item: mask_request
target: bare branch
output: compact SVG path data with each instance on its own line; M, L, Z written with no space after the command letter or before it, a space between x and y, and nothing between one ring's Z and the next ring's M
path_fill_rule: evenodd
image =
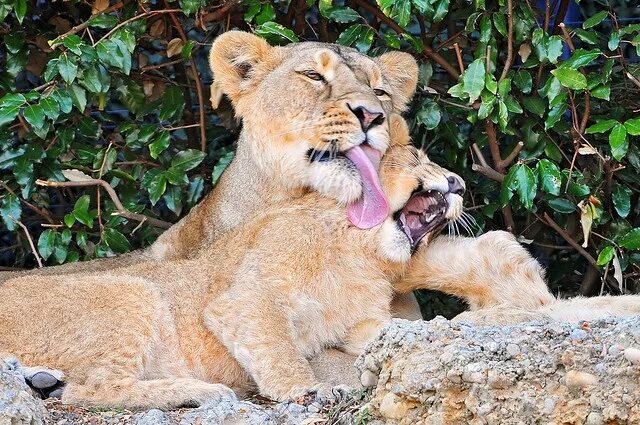
M477 164L472 164L472 170L500 183L504 180L504 175L499 173L490 167Z
M509 155L503 160L501 160L499 164L496 168L498 168L506 170L517 157L519 153L522 149L524 147L524 143L522 142L518 142Z
M23 230L25 234L31 248L31 250L37 262L39 268L42 268L43 266L42 260L37 251L32 238L26 226L20 221L12 217L9 217L13 219L15 223L19 225Z
M502 82L506 78L507 74L511 68L513 61L513 33L514 29L513 16L513 9L512 0L507 0L507 12L508 28L507 51L507 56L504 67L498 82Z
M95 179L86 179L88 180L74 181L60 182L44 180L36 180L36 184L40 186L51 187L85 187L100 186L106 190L116 207L117 211L111 214L116 215L129 219L140 221L145 221L154 226L159 228L168 229L172 224L168 222L150 217L145 215L131 212L126 209L122 204L114 189L109 184L103 180Z

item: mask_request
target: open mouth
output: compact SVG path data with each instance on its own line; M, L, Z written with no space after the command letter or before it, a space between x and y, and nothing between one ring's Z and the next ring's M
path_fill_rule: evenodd
M412 250L416 249L420 242L427 234L441 230L447 222L445 215L447 208L447 202L444 196L441 192L433 190L414 193L403 208L395 213L394 217L399 227L406 235L411 243Z

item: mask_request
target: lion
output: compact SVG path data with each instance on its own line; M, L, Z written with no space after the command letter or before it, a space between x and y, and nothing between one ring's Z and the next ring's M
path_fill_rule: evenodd
M66 273L86 273L123 267L143 261L194 258L222 235L240 225L249 217L271 204L299 197L309 191L315 191L351 207L353 217L366 226L384 218L384 208L375 208L382 200L379 192L366 184L345 154L350 149L364 142L381 153L385 152L389 142L387 116L404 111L416 88L418 77L417 63L411 55L401 52L388 52L372 59L351 48L330 44L309 42L273 47L261 38L245 32L230 31L217 37L211 48L209 63L215 79L212 98L215 104L223 93L231 100L237 117L243 122L235 156L212 191L181 220L165 232L148 248L116 257L20 272L0 273L0 281L26 274L48 275ZM416 298L410 294L397 298L393 309L402 317L416 319L421 317ZM364 182L364 194L372 195L360 202Z
M448 221L457 219L463 210L460 191L450 192L450 180L454 177L463 188L464 182L456 175L432 163L424 153L408 145L393 146L382 160L380 179L388 199L389 210L382 223L364 230L353 225L342 203L315 192L268 207L216 241L197 258L137 264L114 273L102 272L83 275L31 276L12 279L0 286L0 352L16 356L20 362L56 368L66 373L67 384L62 395L63 402L99 406L123 406L129 408L171 408L231 397L254 390L277 401L299 396L313 390L328 395L332 386L316 379L307 359L327 347L337 347L356 355L391 317L389 305L393 294L392 282L404 274L412 256L421 251ZM363 146L369 169L376 169L379 155ZM40 299L52 300L50 309L36 308Z

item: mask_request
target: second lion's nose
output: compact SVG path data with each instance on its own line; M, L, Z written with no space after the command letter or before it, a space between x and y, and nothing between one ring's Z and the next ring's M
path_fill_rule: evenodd
M457 194L461 196L463 195L465 191L465 187L463 182L461 178L455 175L452 175L447 178L448 182L449 192L452 193Z
M384 114L381 112L373 112L362 106L360 106L353 108L350 105L349 108L354 114L358 119L361 125L363 132L367 132L371 128L378 125L382 124L384 121Z

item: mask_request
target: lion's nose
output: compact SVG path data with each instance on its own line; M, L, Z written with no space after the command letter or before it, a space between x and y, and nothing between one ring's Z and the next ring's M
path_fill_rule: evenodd
M459 176L455 175L452 175L447 178L448 182L449 192L452 193L457 194L461 196L464 194L465 190L465 186L463 181Z
M384 114L381 112L373 112L362 106L360 106L353 108L349 105L348 106L349 108L354 114L358 119L361 125L363 132L367 132L371 128L375 126L380 125L384 122Z

